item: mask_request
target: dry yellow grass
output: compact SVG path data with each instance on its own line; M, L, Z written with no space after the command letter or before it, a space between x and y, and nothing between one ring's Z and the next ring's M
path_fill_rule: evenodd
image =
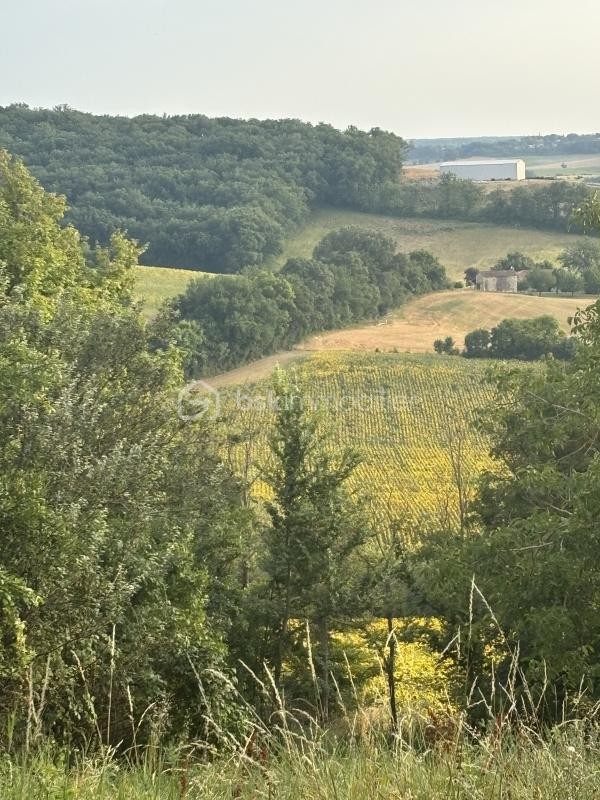
M308 354L299 349L296 349L265 357L251 363L207 379L212 387L223 388L231 386L238 386L256 382L268 377L277 366L284 366L292 362L306 357Z
M293 350L266 357L210 379L212 385L222 387L251 383L267 377L277 364L282 366L307 356L312 352L342 351L432 353L434 339L451 335L459 346L463 346L465 334L477 328L491 328L508 317L526 319L548 314L555 317L565 332L569 331L569 320L578 310L592 303L596 298L540 297L534 295L485 293L467 289L428 294L414 299L384 321L328 332L308 338Z
M595 298L540 297L528 295L487 293L467 289L448 291L425 295L412 301L385 321L327 333L312 337L300 345L300 349L316 351L345 350L372 351L376 350L423 353L432 351L433 342L436 338L452 336L461 347L464 343L464 336L473 329L482 327L491 328L508 317L525 319L545 315L556 317L564 331L570 330L568 320L577 310L590 304Z

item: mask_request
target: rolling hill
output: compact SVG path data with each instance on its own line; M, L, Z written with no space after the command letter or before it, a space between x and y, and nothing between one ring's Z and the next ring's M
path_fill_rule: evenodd
M314 352L349 355L353 352L387 352L432 353L434 339L452 335L458 345L462 347L465 334L478 327L491 328L507 317L528 319L547 314L556 318L565 332L569 331L569 320L579 308L584 308L596 299L590 296L576 298L486 293L466 289L432 293L415 298L384 321L328 332L308 338L294 349L267 357L209 379L212 385L222 387L254 382L267 378L276 365L286 365L309 357Z
M489 267L508 252L518 250L539 260L554 259L563 248L574 243L579 238L570 234L462 221L389 217L350 211L322 210L313 213L306 224L285 241L283 252L269 262L273 268L281 267L289 257L309 258L315 246L329 231L348 226L359 226L380 232L396 241L399 250L407 251L419 249L428 250L438 257L453 280L462 279L465 267L472 266L480 268Z
M428 294L414 299L384 321L343 330L333 331L309 338L300 345L300 349L325 351L330 350L374 350L410 352L431 352L433 343L436 338L452 336L460 347L464 344L464 335L476 328L491 328L507 317L527 319L547 314L556 318L565 332L570 331L569 320L579 308L583 308L592 303L595 298L588 296L580 298L488 293L465 289Z

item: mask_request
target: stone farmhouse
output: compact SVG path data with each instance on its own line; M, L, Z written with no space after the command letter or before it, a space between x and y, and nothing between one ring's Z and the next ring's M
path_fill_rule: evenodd
M492 270L478 273L476 277L476 288L480 291L492 292L513 293L517 292L518 281L525 275L526 270L517 271L513 270Z

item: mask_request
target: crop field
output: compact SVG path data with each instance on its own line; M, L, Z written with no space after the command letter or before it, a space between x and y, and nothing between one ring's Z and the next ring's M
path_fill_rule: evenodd
M425 518L443 522L457 519L458 493L455 479L456 459L460 457L463 480L471 488L483 469L492 465L485 436L476 430L472 423L477 410L494 402L494 388L485 380L487 364L449 357L385 354L317 353L294 365L301 389L299 401L321 414L335 447L346 445L356 448L364 459L354 478L355 486L372 498L376 516L383 526L397 520L406 525ZM220 394L221 412L233 443L229 455L234 466L254 482L254 492L260 496L264 494L259 472L268 460L267 438L272 415L268 380L253 385L230 387ZM244 465L252 464L249 473Z
M528 176L535 177L574 176L600 176L600 153L596 154L581 154L534 156L523 156L526 162Z
M144 302L143 313L148 319L154 316L164 301L184 292L190 280L203 276L207 276L211 274L189 270L147 266L138 266L136 270L135 296Z
M394 239L399 250L406 251L418 249L426 249L438 257L452 279L461 279L466 267L488 268L509 251L519 250L537 259L555 259L562 249L574 243L578 237L564 233L515 228L477 223L443 220L398 218L347 211L322 210L312 214L307 224L288 239L284 246L283 253L270 263L275 267L281 267L289 257L309 258L319 241L330 231L347 226L359 226L380 232Z
M600 153L592 154L578 154L530 155L525 153L518 156L526 161L526 168L527 178L556 177L565 177L570 178L579 177L600 176ZM409 180L430 180L439 177L439 161L425 164L406 166L403 171L404 177ZM510 189L523 184L523 182L505 181L484 183L483 185L491 189L500 188ZM471 159L478 160L479 156Z
M579 298L479 292L469 289L432 293L414 299L396 312L380 322L324 333L305 340L299 347L305 350L376 350L421 353L432 352L433 340L451 335L459 346L463 346L465 334L477 328L491 328L506 318L528 319L543 315L549 315L557 319L565 332L570 331L569 320L579 308L584 308L596 299L591 296Z

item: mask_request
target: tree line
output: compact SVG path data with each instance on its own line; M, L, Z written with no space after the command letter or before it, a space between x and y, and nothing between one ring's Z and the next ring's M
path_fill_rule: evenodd
M386 184L370 197L362 209L392 216L418 216L448 219L455 219L504 225L566 231L576 233L583 229L572 216L575 209L593 195L593 190L584 184L560 180L548 180L536 185L517 185L510 190L498 189L488 192L482 185L447 173L438 180L428 181L405 181Z
M402 138L374 127L368 133L351 126L343 133L326 124L312 125L295 120L240 120L199 115L117 117L91 115L62 106L49 111L18 104L0 108L0 147L20 156L46 189L66 195L70 206L65 218L94 243L108 244L111 234L121 229L148 247L140 257L145 264L188 268L219 273L236 273L246 267L259 265L281 252L286 237L306 219L311 208L329 206L390 215L464 219L516 226L578 231L578 226L570 226L571 213L591 191L581 184L551 180L538 187L520 186L509 192L498 190L487 195L479 185L447 175L437 182L400 180L407 145Z
M418 140L412 143L408 156L413 161L420 163L462 159L476 156L491 158L500 158L515 157L524 158L528 155L565 155L583 153L589 154L600 153L600 133L584 134L571 133L566 135L554 134L539 136L508 137L469 139L464 140L456 139Z
M289 348L310 334L380 317L399 306L410 296L445 288L449 285L444 268L434 256L423 249L406 254L395 252L395 242L384 235L358 228L347 228L329 233L315 248L312 259L290 259L279 273L263 270L250 271L238 276L218 276L193 280L183 295L175 300L166 314L166 331L172 336L174 330L178 342L185 345L187 353L187 371L190 376L224 371L269 354Z
M576 339L566 335L555 318L549 315L544 315L531 319L505 319L491 329L478 328L465 335L464 348L461 352L451 337L435 340L433 347L438 354L461 355L466 358L516 359L526 361L533 361L549 355L561 360L567 360L573 358L576 348Z

